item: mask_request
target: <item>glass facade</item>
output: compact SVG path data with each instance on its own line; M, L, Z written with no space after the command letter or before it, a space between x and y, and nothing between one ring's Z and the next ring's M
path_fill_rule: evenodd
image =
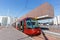
M8 21L8 17L3 17L2 20L2 25L5 26L6 26Z

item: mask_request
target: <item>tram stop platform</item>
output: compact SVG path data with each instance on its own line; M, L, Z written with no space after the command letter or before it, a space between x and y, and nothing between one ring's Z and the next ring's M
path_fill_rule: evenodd
M34 40L32 38L25 34L19 31L12 27L7 27L9 28L4 28L0 30L0 40Z

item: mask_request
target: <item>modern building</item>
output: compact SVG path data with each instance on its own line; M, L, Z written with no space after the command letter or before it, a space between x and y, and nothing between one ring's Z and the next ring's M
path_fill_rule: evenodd
M46 23L54 25L60 25L60 16L56 16L51 19L48 19L40 20L39 23L44 24Z
M12 17L6 16L0 16L0 26L6 26L11 25L14 21L15 23L16 19Z
M53 18L53 22L55 25L59 25L60 23L60 16L57 16Z
M32 17L40 19L44 19L53 18L54 16L54 8L52 7L53 6L48 3L45 3L41 5L29 12L21 17L20 16L20 20L21 20L27 17Z

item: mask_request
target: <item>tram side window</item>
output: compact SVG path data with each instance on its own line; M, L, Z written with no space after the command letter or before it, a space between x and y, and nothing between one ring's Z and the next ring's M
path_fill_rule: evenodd
M17 23L18 28L20 28L20 22Z
M26 21L27 28L32 28L32 24L29 19L28 21Z
M26 25L31 26L31 23L29 22L26 23L28 24Z

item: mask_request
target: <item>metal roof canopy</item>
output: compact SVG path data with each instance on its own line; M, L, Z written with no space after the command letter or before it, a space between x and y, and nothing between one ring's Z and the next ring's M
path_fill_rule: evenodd
M48 15L43 15L45 16L41 16L37 17L37 20L49 19L52 19L54 17L48 17Z

